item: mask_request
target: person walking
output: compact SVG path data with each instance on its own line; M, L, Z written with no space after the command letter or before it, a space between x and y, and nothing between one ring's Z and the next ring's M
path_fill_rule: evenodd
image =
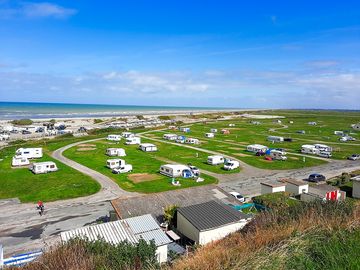
M38 211L39 209L39 214L41 217L44 213L44 205L42 201L38 201L37 206Z

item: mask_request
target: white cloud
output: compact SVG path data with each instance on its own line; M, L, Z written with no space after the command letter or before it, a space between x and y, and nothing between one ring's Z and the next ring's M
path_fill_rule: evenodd
M330 60L319 60L317 61L310 61L305 63L306 66L314 68L326 68L333 67L339 65L339 63L338 61Z

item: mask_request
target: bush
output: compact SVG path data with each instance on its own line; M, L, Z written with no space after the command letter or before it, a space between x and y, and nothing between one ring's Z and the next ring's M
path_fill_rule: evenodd
M18 120L15 120L11 121L12 124L17 125L30 125L34 122L30 119L22 119Z
M101 119L94 119L94 124L102 123L104 121Z
M174 117L166 115L161 115L163 116L159 116L158 119L161 120L172 120Z
M146 118L142 115L136 115L136 118L139 120L143 120Z

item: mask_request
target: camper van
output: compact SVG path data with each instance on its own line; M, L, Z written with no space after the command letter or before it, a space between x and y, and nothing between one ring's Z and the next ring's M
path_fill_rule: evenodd
M122 166L118 167L112 169L112 173L117 174L125 173L130 172L132 172L133 168L132 165L128 164L123 164L125 165L120 165Z
M224 168L226 170L233 170L239 168L240 164L239 161L228 159L226 159L224 165L223 169Z
M318 149L313 145L302 145L301 149L301 153L310 154L317 154L321 151Z
M314 145L317 150L318 148L320 152L324 151L325 152L332 152L332 147L322 144L314 144Z
M268 150L268 147L263 145L257 144L251 144L253 145L248 145L247 147L247 151L257 153L259 152L264 153Z
M193 177L193 174L190 168L187 166L179 164L165 164L167 165L162 165L160 168L160 173L167 176L172 177L181 177L188 178Z
M207 133L204 135L208 138L214 138L214 133Z
M153 152L157 151L157 146L153 144L149 143L143 143L139 145L139 149L145 152Z
M212 133L216 133L218 130L215 128L211 128L210 131Z
M121 140L121 136L119 135L113 134L111 134L107 136L107 140L112 141L120 141Z
M197 139L193 138L187 138L185 141L185 143L190 144L198 144L201 142Z
M135 137L136 136L132 137L128 137L126 140L125 144L130 145L140 144L141 142L141 138L139 137Z
M30 169L34 174L41 174L45 173L54 172L58 170L58 169L55 163L51 161L46 161L48 162L43 162L33 163Z
M168 140L174 141L179 137L175 134L164 134L163 137L163 139Z
M12 159L12 166L15 167L21 166L25 166L30 164L30 160L29 162L28 158L24 157L20 157L14 156Z
M280 136L268 136L267 139L268 141L275 142L284 142L284 138Z
M112 169L123 166L124 164L125 166L125 160L121 159L108 159L106 163L106 166L111 169Z
M136 135L130 132L123 132L122 131L121 136L125 138L129 138L133 136L134 136Z
M126 156L126 153L124 149L122 148L110 148L106 149L106 155L111 156Z
M271 150L270 153L270 157L274 160L279 160L283 161L287 160L286 153L286 152L278 150Z
M217 165L225 163L223 162L225 161L223 156L215 155L211 155L213 156L208 156L207 161L208 164L213 165Z
M18 157L24 157L30 159L37 158L41 158L43 156L42 149L43 148L21 148L17 149L15 154L17 158Z

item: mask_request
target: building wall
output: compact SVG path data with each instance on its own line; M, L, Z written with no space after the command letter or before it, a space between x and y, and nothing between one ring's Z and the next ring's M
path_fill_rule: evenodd
M355 198L360 198L360 181L353 181L353 187L352 196Z
M168 246L166 245L161 246L157 247L156 252L157 258L159 263L162 263L167 261Z
M177 229L184 235L192 240L197 243L199 243L199 233L198 229L193 226L181 213L177 212Z
M215 241L223 238L229 234L237 231L241 229L245 226L246 222L237 222L239 223L230 224L222 227L207 231L204 231L200 232L199 239L199 244L204 245L213 241Z
M292 193L296 195L306 192L305 193L309 192L308 191L308 186L307 184L299 186L291 184L292 183L287 183L286 186L286 192Z
M302 201L309 202L317 200L323 200L326 198L322 198L313 194L306 193L302 193L300 197L301 202Z
M285 184L284 186L274 187L270 187L266 185L261 185L261 193L262 195L265 194L273 193L278 192L284 192L285 190Z

